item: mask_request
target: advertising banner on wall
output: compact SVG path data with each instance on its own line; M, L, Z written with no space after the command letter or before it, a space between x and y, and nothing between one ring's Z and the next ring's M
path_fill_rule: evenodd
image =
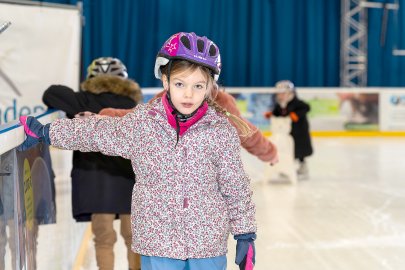
M298 98L309 104L311 109L308 115L312 131L379 131L379 93L372 91L362 92L346 89L323 89L306 88L298 90L296 94ZM267 94L265 89L257 89L256 91L228 89L231 94L235 97L238 107L243 117L247 119L263 131L270 131L271 120L267 119L263 116L266 111L272 111L275 104L275 96L274 89L267 88Z
M33 222L40 224L48 224L57 222L56 221L55 188L54 177L50 155L49 146L43 143L41 143L23 152L17 151L17 163L19 179L19 183L22 183L25 209L27 226L31 227Z
M20 226L23 233L20 238L24 244L20 248L21 257L33 267L29 269L36 269L37 262L36 253L38 246L42 244L38 242L38 233L40 224L52 224L56 222L56 210L54 172L53 174L51 159L48 145L41 143L23 152L16 151L18 174L17 181L19 185L17 195L17 199L20 203L20 207L17 211L21 217L22 223Z
M388 90L380 93L380 94L381 128L382 131L390 131L405 130L405 92L399 91Z
M17 269L15 266L17 262L12 260L11 257L18 258L19 254L16 246L20 244L16 238L17 224L14 214L14 196L15 198L14 191L17 184L15 180L16 168L15 150L11 150L0 155L0 241L0 269ZM9 249L14 256L9 256Z
M0 125L15 120L20 116L45 111L46 107L42 102L42 93L52 84L63 84L76 89L79 83L81 40L81 13L76 7L70 8L33 5L23 5L4 3L0 3L0 20L11 23L6 31L0 34Z
M24 152L17 151L14 149L0 155L0 199L3 209L0 213L0 235L3 239L0 242L0 269L41 269L43 268L36 268L37 264L36 252L41 243L38 243L38 233L40 224L52 224L56 222L56 209L54 176L50 157L49 146L41 143ZM22 266L30 266L27 268Z
M319 91L317 92L313 90L306 92L300 93L300 97L310 105L311 109L309 113L309 120L311 124L311 129L315 131L379 131L379 94L372 92L361 92L363 93L348 91L343 89L339 91Z

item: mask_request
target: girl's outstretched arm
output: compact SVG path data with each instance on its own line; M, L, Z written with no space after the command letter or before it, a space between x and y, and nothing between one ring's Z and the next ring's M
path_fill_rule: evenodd
M51 123L49 130L49 134L51 145L59 148L71 150L76 150L84 152L100 152L106 155L117 156L121 156L130 160L130 154L135 142L134 137L138 129L136 128L137 122L135 114L131 113L122 118L93 116L83 119L76 118L72 119L59 119Z

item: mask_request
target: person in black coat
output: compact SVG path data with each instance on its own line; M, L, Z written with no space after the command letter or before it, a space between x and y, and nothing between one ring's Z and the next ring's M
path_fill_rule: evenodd
M311 110L309 104L301 100L297 96L295 87L292 81L284 80L276 83L275 89L276 87L275 105L272 111L268 116L272 115L277 116L289 116L292 121L292 127L291 132L294 142L294 151L295 157L299 162L299 167L297 172L299 176L305 176L309 173L305 162L305 158L312 155L313 151L309 129L310 131L309 124L307 117L307 113Z
M140 269L140 256L131 252L131 236L130 215L131 198L135 177L129 160L118 157L106 156L100 153L88 153L73 151L73 165L71 173L72 181L72 206L73 216L77 222L91 221L94 238L97 264L99 269L108 270L114 268L114 259L113 246L117 239L116 233L113 228L113 220L120 217L121 225L121 234L124 238L127 247L129 268L136 270ZM94 60L88 68L86 81L81 83L81 90L77 93L67 86L59 85L52 85L43 93L43 101L48 107L63 110L68 118L83 115L83 111L97 113L102 109L109 107L125 109L133 108L142 101L142 95L140 87L135 81L128 79L126 67L119 59L108 57L103 57Z

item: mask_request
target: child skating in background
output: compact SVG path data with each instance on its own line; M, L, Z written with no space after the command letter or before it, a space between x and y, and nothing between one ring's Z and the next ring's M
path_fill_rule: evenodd
M247 120L241 117L241 114L237 107L235 99L233 96L227 93L223 89L215 92L214 97L215 102L226 110L234 115L239 117L248 125L252 132L249 136L243 136L242 131L238 127L238 125L233 124L237 129L240 136L241 146L247 150L251 154L255 156L264 162L270 163L271 165L278 162L278 157L277 150L276 146L265 137L259 129ZM100 115L115 116L121 117L127 115L125 114L130 113L135 109L126 109L104 108L99 113ZM152 102L154 98L159 97L163 95L165 91L162 91L155 96L150 102Z
M256 237L255 207L252 201L249 178L244 171L240 156L240 141L236 130L226 118L231 118L233 122L240 126L241 133L248 135L250 129L243 121L227 112L215 103L211 95L217 87L216 83L221 69L220 54L217 46L209 38L197 36L193 33L177 33L165 42L156 59L155 68L155 76L162 80L165 94L150 104L139 104L133 112L121 117L102 117L92 116L85 119L60 119L44 126L31 116L20 118L28 137L20 148L24 150L41 140L60 148L84 151L99 151L108 155L117 155L131 160L136 177L133 193L131 214L133 239L132 246L133 251L142 255L142 270L179 270L226 269L227 238L231 232L237 241L235 262L243 269L252 269L255 258L254 241Z
M294 142L294 153L295 157L299 162L299 166L297 173L299 177L307 177L308 173L308 169L305 160L306 157L311 155L313 151L309 129L309 123L307 118L307 114L310 110L310 106L308 104L297 97L295 86L291 81L283 80L276 83L275 105L272 111L265 113L265 117L269 118L272 116L289 116L292 121L292 127L291 132Z

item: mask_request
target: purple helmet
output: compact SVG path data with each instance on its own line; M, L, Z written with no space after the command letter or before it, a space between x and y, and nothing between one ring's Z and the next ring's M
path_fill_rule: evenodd
M160 79L162 75L159 67L166 65L171 59L182 59L207 67L213 71L215 81L217 81L221 70L221 62L219 49L215 43L204 36L202 37L198 36L194 33L179 32L171 36L164 44L160 50L156 58L154 72L156 78Z

